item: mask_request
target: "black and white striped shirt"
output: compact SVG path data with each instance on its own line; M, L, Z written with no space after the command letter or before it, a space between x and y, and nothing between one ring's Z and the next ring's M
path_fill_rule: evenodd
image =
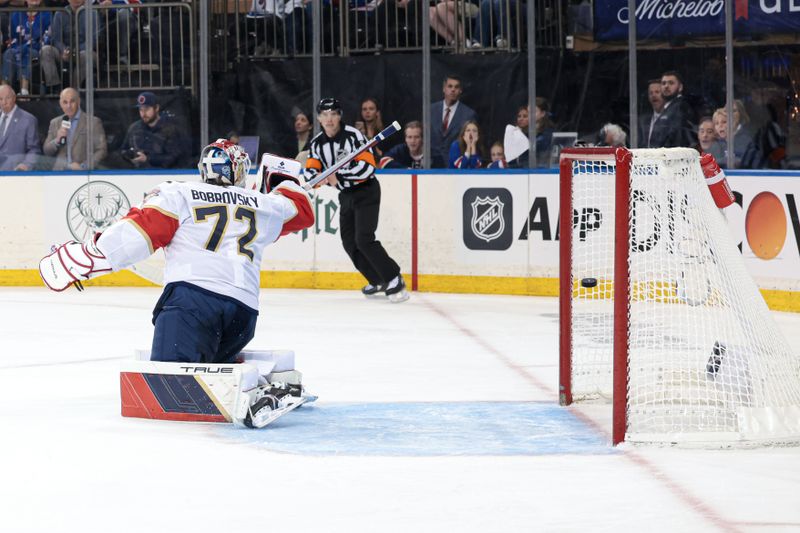
M341 130L333 137L328 137L323 130L310 141L310 152L306 163L305 176L307 180L313 179L316 175L333 165L337 160L354 151L368 141L361 132L353 127L344 124ZM376 167L375 157L371 149L359 155L348 165L336 172L340 190L355 186L369 179L374 178L374 171Z

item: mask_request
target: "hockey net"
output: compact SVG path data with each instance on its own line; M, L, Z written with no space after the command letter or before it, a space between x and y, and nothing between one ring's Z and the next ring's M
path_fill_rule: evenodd
M796 358L776 325L731 236L723 213L714 205L694 150L677 148L656 150L572 149L561 153L561 347L560 392L562 405L577 401L613 401L613 444L623 441L718 446L796 443L800 440L800 358Z

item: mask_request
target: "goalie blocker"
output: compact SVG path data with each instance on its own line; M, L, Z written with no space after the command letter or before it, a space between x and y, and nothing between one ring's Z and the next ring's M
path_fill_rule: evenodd
M124 365L120 374L121 416L164 420L204 422L231 422L238 426L262 428L297 407L317 398L305 393L302 386L302 374L294 369L294 352L287 350L263 351L242 351L236 364L177 363L149 361L149 350L137 351L137 359Z

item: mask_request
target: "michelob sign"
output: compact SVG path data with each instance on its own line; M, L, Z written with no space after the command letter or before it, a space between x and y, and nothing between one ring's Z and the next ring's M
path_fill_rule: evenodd
M725 32L725 0L636 0L637 37L641 40L669 40L680 37L723 36ZM734 34L741 35L776 33L796 33L800 27L800 0L734 0ZM626 40L628 33L628 23L630 19L627 0L594 0L594 23L595 41Z

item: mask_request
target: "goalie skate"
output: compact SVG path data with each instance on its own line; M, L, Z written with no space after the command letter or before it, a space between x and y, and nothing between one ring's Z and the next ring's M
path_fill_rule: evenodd
M268 383L242 395L242 402L240 406L240 416L236 419L245 427L257 429L265 427L284 415L305 404L316 400L317 396L306 393L301 386L282 383Z

